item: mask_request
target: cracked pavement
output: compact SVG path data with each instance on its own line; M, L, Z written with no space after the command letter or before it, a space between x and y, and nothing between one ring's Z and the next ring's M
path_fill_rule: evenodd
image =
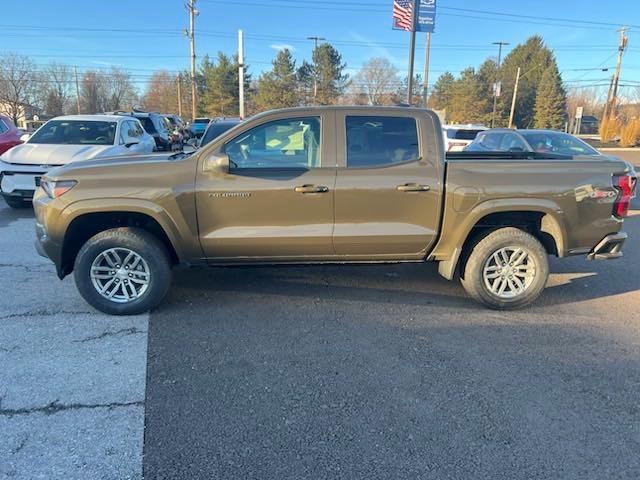
M34 230L33 212L29 209L12 210L0 199L0 273L3 279L0 297L0 479L140 479L142 475L146 357L148 315L124 318L103 315L90 308L77 293L71 277L59 282L51 262L38 256L33 246Z

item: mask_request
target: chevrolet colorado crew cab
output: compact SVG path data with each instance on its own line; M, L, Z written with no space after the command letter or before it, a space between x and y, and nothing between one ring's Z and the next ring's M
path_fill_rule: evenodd
M636 174L627 162L603 156L567 156L529 152L482 152L445 154L439 118L430 110L402 107L314 107L279 110L260 114L232 128L195 153L160 157L149 155L78 162L49 171L33 199L36 215L37 250L54 262L60 279L73 271L78 291L94 308L112 314L136 314L158 306L169 289L173 264L212 265L420 262L439 261L439 273L448 279L459 277L470 297L491 308L506 309L528 306L543 290L549 273L548 256L583 255L590 259L617 259L627 235L620 230L635 190Z

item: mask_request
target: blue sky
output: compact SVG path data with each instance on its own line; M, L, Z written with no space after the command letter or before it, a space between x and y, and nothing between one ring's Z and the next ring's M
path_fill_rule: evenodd
M618 0L611 2L596 0L538 0L534 2L495 0L482 2L466 0L438 0L436 31L432 37L431 76L432 82L445 69L457 73L468 65L477 66L487 57L498 53L491 43L499 40L512 43L505 52L532 34L540 34L556 53L564 80L573 85L590 85L610 77L612 71L580 70L614 66L618 34L615 25L623 23L636 26L629 33L629 48L625 55L622 80L640 82L640 8L637 0ZM38 65L53 61L78 65L80 71L91 68L101 69L113 64L130 71L141 89L154 69L178 70L188 67L188 40L179 32L189 24L182 0L29 0L28 7L19 2L3 2L0 24L1 53L14 52L31 56ZM409 33L391 30L391 0L198 0L197 51L199 57L206 53L215 55L218 49L232 54L236 48L238 28L246 33L246 57L254 77L269 65L278 48L291 47L298 62L310 56L313 43L305 38L311 35L324 36L339 49L351 70L356 69L370 57L384 56L406 73ZM422 71L424 58L424 34L418 34L416 69ZM533 16L538 18L511 18L508 14ZM572 22L558 22L548 17L568 19Z

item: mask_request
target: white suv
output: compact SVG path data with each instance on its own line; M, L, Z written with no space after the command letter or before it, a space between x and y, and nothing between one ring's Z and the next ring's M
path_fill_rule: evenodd
M478 133L489 129L483 125L469 124L464 125L458 124L453 124L451 125L443 125L444 140L446 152L452 152L461 151L473 141Z
M16 208L26 205L32 198L42 176L51 168L74 162L106 157L153 153L153 144L145 137L143 127L138 120L132 117L113 115L71 115L53 118L47 122L34 133L26 142L11 149L0 156L0 192L9 206Z

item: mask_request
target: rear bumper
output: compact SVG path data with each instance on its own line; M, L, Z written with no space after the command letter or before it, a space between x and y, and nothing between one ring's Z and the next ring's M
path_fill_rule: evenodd
M627 234L623 232L612 234L610 234L604 237L593 249L586 257L590 260L607 260L619 258L623 256L622 247L627 238Z

